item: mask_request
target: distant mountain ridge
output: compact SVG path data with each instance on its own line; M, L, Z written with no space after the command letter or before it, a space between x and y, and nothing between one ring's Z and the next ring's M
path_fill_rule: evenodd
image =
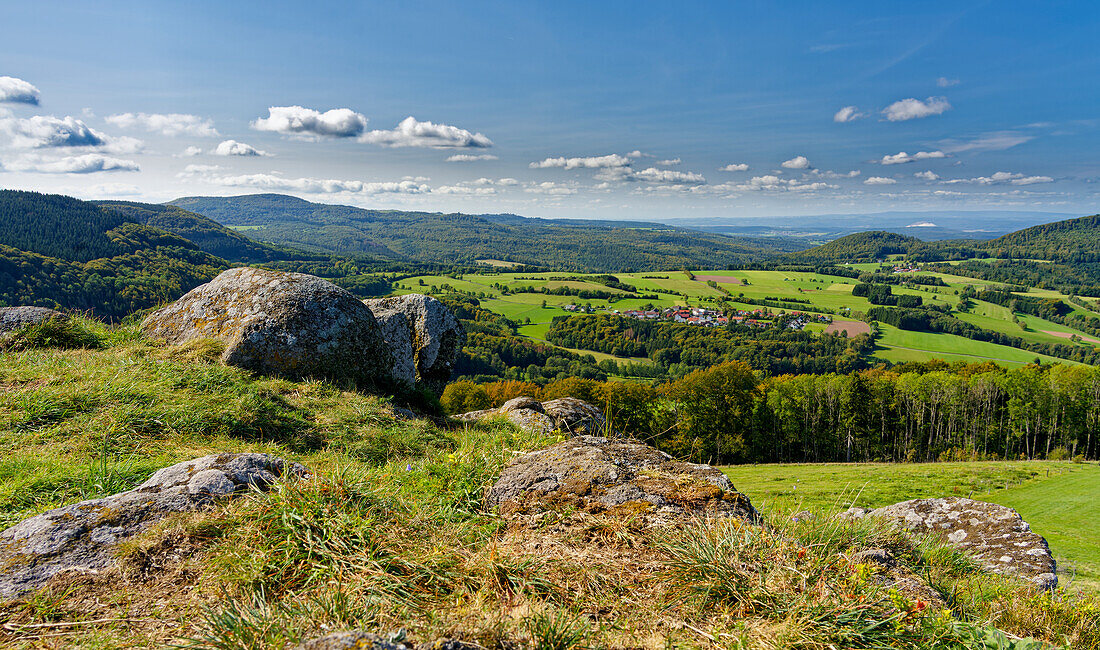
M200 214L229 227L245 227L252 238L320 253L367 255L387 260L450 264L471 263L478 259L493 259L579 271L619 271L631 269L710 268L761 260L775 254L799 250L806 245L782 238L730 237L651 222L633 222L538 219L508 214L484 215L365 209L348 206L312 203L289 195L257 194L229 197L184 197L168 203Z

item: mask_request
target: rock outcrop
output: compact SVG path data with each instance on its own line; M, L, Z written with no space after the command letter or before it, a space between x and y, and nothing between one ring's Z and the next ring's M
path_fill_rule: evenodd
M382 329L370 309L349 292L329 282L310 275L251 268L235 268L223 272L210 282L194 289L172 304L149 315L142 324L146 336L176 344L202 338L220 339L227 344L222 359L225 363L257 372L296 379L313 377L355 381L359 385L401 390L413 386L415 376L407 358L399 358L384 340Z
M585 435L569 439L541 450L525 454L510 461L485 497L486 507L495 508L504 516L571 507L593 512L622 512L626 514L651 514L667 518L702 516L736 517L751 522L759 522L759 516L747 497L736 491L727 476L711 466L677 461L667 454L643 443Z
M220 498L227 498L243 492L250 486L265 488L283 477L308 475L304 467L266 454L246 453L211 455L163 468L152 475L147 481L128 491L52 510L30 518L0 533L0 600L11 598L43 585L56 574L67 571L93 571L106 568L114 562L114 550L118 543L170 514L198 509Z
M576 398L563 398L542 402L529 397L517 397L507 402L499 408L469 412L455 416L456 419L471 422L477 422L493 417L504 416L521 428L542 433L558 431L574 436L589 435L616 437L616 432L610 430L603 414L597 407Z
M948 542L972 555L985 570L1024 578L1045 589L1057 587L1056 564L1045 539L1031 530L1029 524L1013 509L995 504L958 497L911 500L876 509L853 508L842 515L855 518L876 517L895 522L902 528L913 532L942 534Z
M49 308L29 306L17 306L0 308L0 333L10 332L47 321L53 318L63 319L67 318L63 313Z
M431 297L418 294L408 295L362 301L382 326L383 335L401 362L408 358L417 381L421 385L437 393L441 393L451 376L457 356L465 341L465 331L459 321L442 302Z

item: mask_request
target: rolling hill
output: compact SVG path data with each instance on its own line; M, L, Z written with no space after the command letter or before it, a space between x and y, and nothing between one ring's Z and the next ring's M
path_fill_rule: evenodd
M210 279L230 265L226 260L204 251L192 241L166 230L139 222L133 217L97 204L57 195L5 190L0 192L0 305L32 305L92 311L99 316L114 319L177 297L184 292Z
M807 250L794 253L788 256L791 261L821 263L865 262L879 260L893 254L906 253L913 247L924 243L919 238L883 231L867 231L846 236Z
M619 271L635 269L713 268L763 259L771 255L799 250L805 246L789 239L729 237L655 223L533 219L510 215L478 215L376 210L313 203L294 197L270 193L230 197L186 197L169 202L233 228L245 229L252 238L320 253L375 255L383 259L427 263L471 263L479 259L493 259L579 271Z

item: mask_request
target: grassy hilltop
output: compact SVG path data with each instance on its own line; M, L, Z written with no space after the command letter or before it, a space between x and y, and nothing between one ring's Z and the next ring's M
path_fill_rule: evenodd
M824 517L794 525L779 511L765 511L772 528L703 521L671 528L645 528L639 520L569 510L507 523L479 505L483 491L511 455L551 443L555 439L523 432L502 421L472 427L397 418L386 400L327 383L262 378L213 362L220 346L206 341L175 349L145 341L133 330L76 321L84 349L39 349L42 337L26 337L22 351L0 353L0 518L6 525L45 509L129 488L163 465L217 451L265 451L303 462L315 477L208 511L173 517L122 548L122 568L98 575L67 575L37 594L0 607L0 644L53 643L105 648L185 643L204 648L280 648L326 629L405 630L418 641L456 635L485 647L697 647L713 643L730 647L981 647L1012 642L1000 631L1086 647L1100 646L1099 601L1061 592L1054 596L1031 594L992 576L977 573L969 560L935 543L917 544L867 522L844 524ZM859 549L889 547L906 567L930 580L948 599L948 613L876 586L872 568L843 559Z

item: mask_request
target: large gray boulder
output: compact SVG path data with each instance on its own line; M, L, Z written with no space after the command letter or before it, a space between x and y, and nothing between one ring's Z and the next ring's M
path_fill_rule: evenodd
M210 282L194 289L174 303L151 314L142 323L146 336L176 344L203 338L219 339L227 343L222 359L225 363L257 372L296 379L312 377L354 381L359 385L385 389L405 390L413 385L415 376L384 339L382 329L371 311L349 292L315 276L251 268L235 268L223 272Z
M940 534L950 543L972 555L985 570L1025 578L1045 590L1057 586L1056 563L1044 538L1031 530L1029 524L1013 509L996 504L957 497L911 500L876 509L852 508L843 515L852 518L877 517L894 522L903 529L924 534Z
M400 296L362 301L382 325L384 338L398 354L401 360L409 358L418 383L437 393L441 393L451 376L457 356L465 341L465 331L459 321L441 301L418 293Z
M53 318L63 319L67 318L64 314L56 310L43 307L28 306L0 307L0 333L10 332L47 321Z
M474 411L453 416L457 419L466 422L479 422L490 418L502 416L523 429L539 433L550 433L557 431L573 436L591 435L617 437L618 433L610 429L603 414L600 409L582 400L569 397L540 402L531 397L517 397L507 402L499 408Z
M620 512L626 514L651 514L666 518L701 516L735 517L756 523L760 517L747 497L736 491L726 475L711 466L677 461L667 454L643 443L592 436L578 436L543 449L519 456L508 463L485 497L485 506L498 509L505 516L571 507L593 512Z
M194 510L212 503L218 498L228 498L242 493L250 486L264 489L283 477L308 475L304 467L270 455L253 453L235 454L227 453L207 456L161 469L140 485L128 491L52 510L30 518L0 533L0 600L12 598L43 585L53 576L64 571L92 571L104 569L115 562L114 550L119 542L136 534L169 514Z

